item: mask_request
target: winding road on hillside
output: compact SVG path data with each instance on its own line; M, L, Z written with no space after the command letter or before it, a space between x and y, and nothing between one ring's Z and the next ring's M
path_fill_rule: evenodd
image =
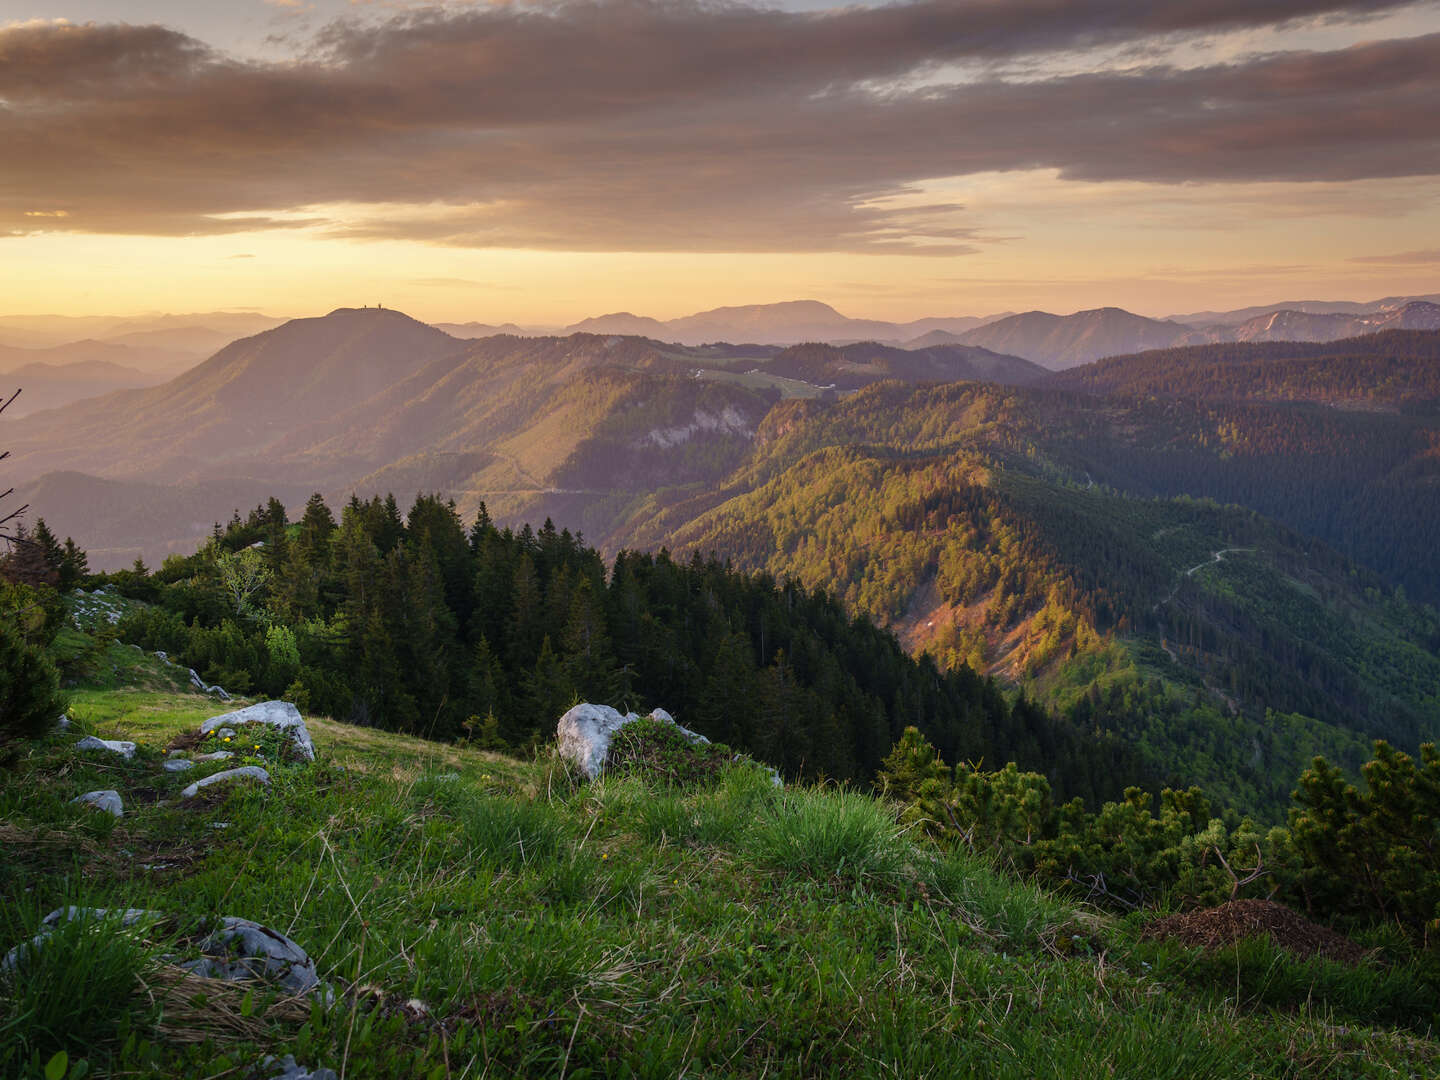
M1185 578L1191 577L1204 567L1223 562L1227 554L1247 552L1253 552L1257 549L1253 548L1230 548L1217 550L1211 553L1211 557L1203 562L1183 571L1176 583L1166 597L1155 605L1152 611L1158 613L1159 609L1173 600Z

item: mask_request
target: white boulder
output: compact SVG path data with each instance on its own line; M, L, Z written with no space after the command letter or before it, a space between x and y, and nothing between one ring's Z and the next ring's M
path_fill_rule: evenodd
M70 802L87 805L97 810L107 812L118 818L123 817L123 802L118 792L112 789L107 789L88 792L75 798Z
M201 725L202 736L221 728L230 728L247 723L261 723L283 730L307 760L315 760L314 746L307 728L296 706L288 702L273 700L259 703L237 711L209 718Z
M168 760L162 764L165 771L175 773L187 771L195 767L195 762L191 760L180 758Z
M673 718L664 709L656 709L645 718L634 713L622 714L612 707L581 702L560 717L557 727L558 751L561 757L576 766L587 778L594 779L602 770L614 733L627 724L642 719L651 719L673 725L693 743L709 743L706 737L676 724Z
M200 779L183 789L180 794L180 798L187 799L196 796L200 790L216 783L227 782L235 779L248 778L256 779L265 784L270 783L270 777L266 770L257 766L243 766L238 768L222 771Z
M119 740L103 740L93 736L87 736L75 744L76 748L82 750L103 750L118 754L127 760L133 759L137 747L134 742Z

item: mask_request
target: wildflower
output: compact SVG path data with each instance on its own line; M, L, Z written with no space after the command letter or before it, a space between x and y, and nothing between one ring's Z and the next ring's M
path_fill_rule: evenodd
M603 860L608 860L608 853L602 853L601 857L603 862Z
M231 742L231 737L226 736L223 741L227 743Z

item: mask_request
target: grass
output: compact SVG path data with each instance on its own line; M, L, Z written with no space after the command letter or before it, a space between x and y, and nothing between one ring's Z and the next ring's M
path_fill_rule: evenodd
M79 934L45 955L46 971L0 982L0 1075L39 1076L47 1056L61 1049L96 1076L242 1076L267 1053L285 1052L348 1077L1034 1077L1406 1077L1440 1070L1425 997L1405 996L1406 973L1377 965L1314 974L1276 956L1245 953L1238 984L1233 963L1137 941L1135 928L1074 907L965 854L943 854L900 828L883 803L834 787L776 789L762 770L736 764L689 788L640 770L584 785L546 759L526 761L308 718L319 761L276 765L270 787L240 786L188 807L167 800L202 769L172 777L159 768L166 745L221 709L202 696L162 690L79 690L72 697L78 731L36 744L0 786L2 946L28 939L46 912L61 905L144 907L188 918L225 913L255 919L288 934L308 950L335 997L332 1005L180 979L153 941ZM95 758L72 749L79 731L140 743L135 762ZM122 791L128 810L119 822L67 801L100 785Z

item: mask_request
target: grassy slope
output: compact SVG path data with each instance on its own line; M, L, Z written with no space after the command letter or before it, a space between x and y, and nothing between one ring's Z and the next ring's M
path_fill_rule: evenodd
M66 993L42 998L59 1038L22 1015L23 982L0 1014L0 1040L43 1062L62 1041L100 1076L238 1076L277 1047L350 1076L1041 1076L1195 1077L1410 1076L1440 1068L1440 1053L1402 979L1373 966L1354 971L1294 962L1263 948L1213 964L1136 940L1134 926L1107 920L1010 880L969 856L946 857L898 832L888 809L864 796L828 789L775 791L762 774L737 767L709 790L674 792L632 778L579 786L545 761L527 762L309 718L319 763L279 768L269 790L247 787L196 809L142 802L195 777L161 772L164 745L217 710L206 698L170 690L79 689L71 709L80 729L141 744L136 762L118 765L74 751L75 732L34 746L0 788L0 906L5 944L28 936L46 911L66 903L240 915L269 923L304 944L338 997L331 1008L228 995L218 986L172 991L152 960L132 958L159 1007L122 970L121 992L106 992L99 936L69 935L51 953ZM73 795L109 786L131 795L123 821L68 805Z

